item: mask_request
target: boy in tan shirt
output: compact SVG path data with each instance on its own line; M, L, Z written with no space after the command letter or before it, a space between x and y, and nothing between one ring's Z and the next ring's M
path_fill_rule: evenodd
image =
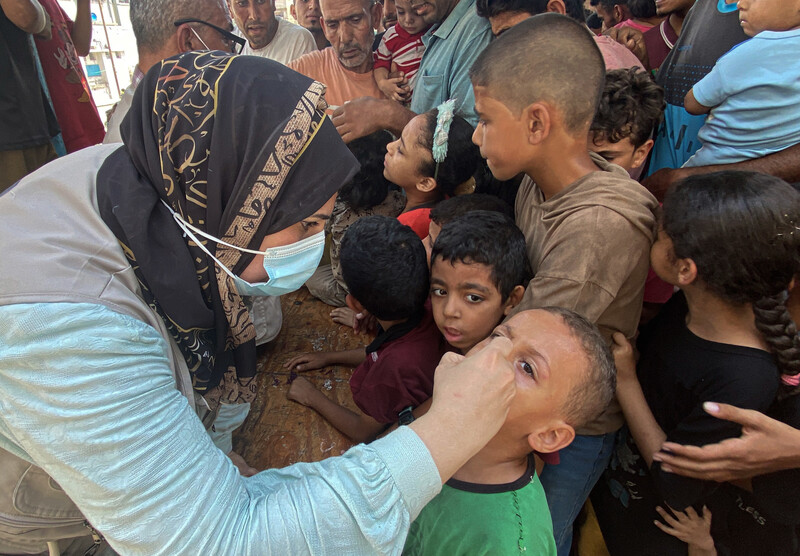
M587 151L587 135L603 88L605 72L602 56L587 30L567 17L546 13L524 21L502 35L479 56L470 72L480 121L473 136L496 179L506 180L522 172L527 174L516 197L515 219L525 236L534 275L516 312L549 305L573 310L596 324L608 342L614 330L633 337L641 311L643 290L649 264L649 250L654 237L656 199L622 169ZM574 442L560 454L561 464L545 467L541 477L552 515L559 556L570 553L573 520L611 457L615 432L623 425L619 406L615 403L598 419L580 430Z

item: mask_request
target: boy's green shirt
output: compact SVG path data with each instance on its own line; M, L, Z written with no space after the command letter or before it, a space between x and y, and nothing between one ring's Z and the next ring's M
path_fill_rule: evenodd
M442 490L422 511L419 516L412 524L402 554L411 556L510 555L522 553L539 556L555 556L556 552L551 519L543 489L534 469L532 459L524 475L513 483L498 485L483 485L463 482L452 479L445 484Z

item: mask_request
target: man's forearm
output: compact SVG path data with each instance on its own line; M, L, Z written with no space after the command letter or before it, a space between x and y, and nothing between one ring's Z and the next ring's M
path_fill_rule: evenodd
M781 151L759 158L753 159L731 164L683 168L687 176L692 175L731 170L760 172L778 177L790 183L800 182L800 143Z
M72 28L71 37L77 53L80 56L87 56L90 50L92 31L90 0L77 0L77 9L74 23Z
M416 114L395 101L370 97L362 97L347 102L336 110L333 115L332 120L342 138L346 143L368 135L382 129L388 130L396 136L400 135L404 127Z
M399 103L387 100L382 102L386 105L380 113L382 117L382 128L388 130L397 137L401 135L403 129L417 114L406 108Z

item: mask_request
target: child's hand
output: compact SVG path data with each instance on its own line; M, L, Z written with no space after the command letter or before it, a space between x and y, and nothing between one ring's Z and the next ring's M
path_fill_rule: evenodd
M306 406L312 406L315 395L319 394L319 392L315 386L309 381L302 377L298 377L292 382L286 395L287 399L291 400Z
M292 358L284 364L285 368L297 371L308 371L322 368L326 366L330 365L330 360L329 353L325 352L311 352L309 353L303 353Z
M338 307L332 310L330 314L332 320L336 323L350 327L355 330L358 322L355 311L346 306L344 307Z
M407 86L404 86L405 78L402 74L400 76L377 80L377 84L379 88L387 98L399 102L404 102L408 99L410 92Z
M671 515L660 506L655 509L667 524L667 526L655 519L654 524L662 531L681 540L689 545L689 555L716 555L713 539L710 533L711 513L705 505L702 510L702 516L698 515L692 507L688 507L684 513L670 508L675 517Z
M617 381L621 381L636 380L636 367L632 345L622 333L614 332L613 339L612 352L617 370Z

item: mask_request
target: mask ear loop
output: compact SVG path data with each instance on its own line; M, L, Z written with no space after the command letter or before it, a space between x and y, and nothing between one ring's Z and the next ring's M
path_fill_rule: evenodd
M446 159L448 149L449 131L454 115L455 99L449 99L437 107L437 121L433 138L432 154L433 158L436 163L434 175L434 180L438 179L438 175L440 163Z
M256 254L263 254L259 252L241 248L231 245L200 230L183 220L167 203L162 200L162 202L168 209L186 237L188 237L203 251L216 262L219 267L235 281L240 278L236 276L233 272L220 262L200 240L194 235L193 231L203 237L211 241L225 245L232 248Z
M191 30L195 36L208 51L212 51L211 50L198 34L195 29L190 27Z
M189 236L192 240L198 243L194 236L186 231L186 227L195 233L209 240L243 252L258 255L266 255L265 252L253 250L236 246L228 243L205 232L195 227L187 222L170 207L165 201L161 200L161 201L168 209L178 224Z

